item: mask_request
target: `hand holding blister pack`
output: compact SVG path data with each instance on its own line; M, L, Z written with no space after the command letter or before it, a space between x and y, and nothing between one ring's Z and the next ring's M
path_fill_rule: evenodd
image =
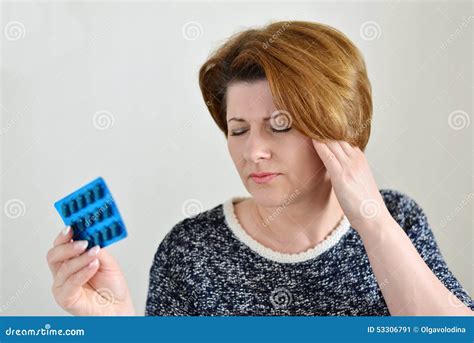
M115 202L104 180L99 177L58 201L54 205L64 222L66 226L71 226L73 233L73 240L88 240L88 250L97 244L102 248L120 240L126 237L127 233L126 229Z

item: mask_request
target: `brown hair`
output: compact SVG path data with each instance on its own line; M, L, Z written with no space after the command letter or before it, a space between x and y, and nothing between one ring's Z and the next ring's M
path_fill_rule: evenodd
M358 48L341 32L325 24L301 21L273 22L260 29L250 29L234 34L208 58L199 70L199 83L202 94L214 121L227 137L226 106L226 92L229 85L234 82L249 82L264 79L268 81L276 108L291 114L292 125L308 137L326 142L330 140L344 140L364 150L368 142L370 134L372 111L371 86L367 74L364 60Z

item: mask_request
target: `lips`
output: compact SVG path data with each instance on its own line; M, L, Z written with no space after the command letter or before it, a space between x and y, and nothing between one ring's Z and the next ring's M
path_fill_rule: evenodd
M278 174L279 173L269 172L262 172L258 173L251 173L250 175L251 177L255 177L259 178L260 177L264 177L270 175Z
M260 173L251 173L250 176L255 183L262 184L268 183L271 181L281 173L266 172L262 172Z

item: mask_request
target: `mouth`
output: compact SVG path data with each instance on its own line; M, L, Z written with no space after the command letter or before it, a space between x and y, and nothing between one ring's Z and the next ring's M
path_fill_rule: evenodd
M264 172L262 173L254 173L250 174L250 176L255 183L259 184L263 184L271 182L273 179L282 174L278 173L274 173Z

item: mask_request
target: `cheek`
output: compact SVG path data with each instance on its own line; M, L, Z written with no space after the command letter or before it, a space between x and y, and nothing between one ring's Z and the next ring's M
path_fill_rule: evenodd
M241 151L241 149L238 144L235 144L235 142L228 141L227 144L228 150L232 160L233 160L234 165L239 169L243 162L243 151Z
M289 173L294 175L298 180L305 181L310 179L324 168L324 165L322 161L314 148L310 139L305 139L302 143L300 140L299 144L293 145L288 145L285 149L287 150L285 156L285 163L289 168Z

